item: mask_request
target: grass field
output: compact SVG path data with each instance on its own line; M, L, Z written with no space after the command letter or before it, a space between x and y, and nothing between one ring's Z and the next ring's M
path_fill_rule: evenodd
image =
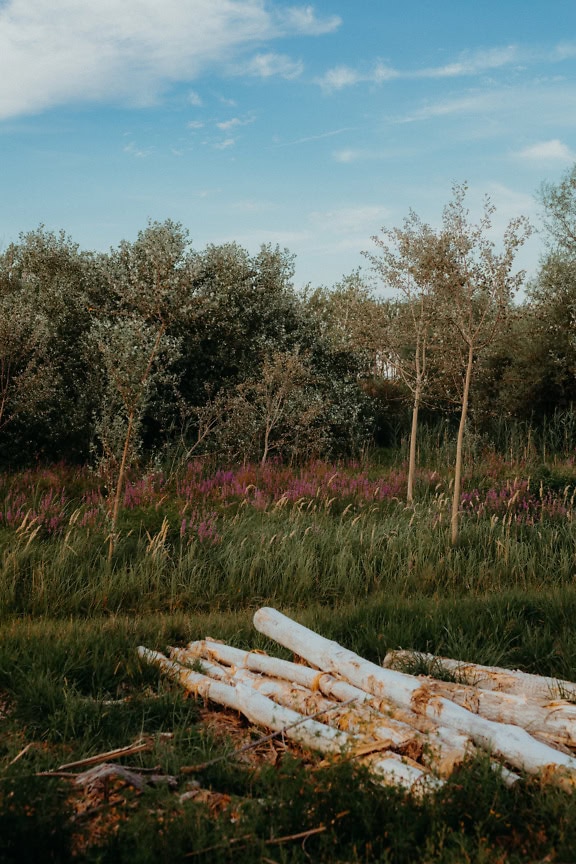
M405 468L388 460L331 465L318 462L296 469L276 464L224 470L202 461L138 478L127 485L112 561L108 561L109 524L105 496L93 474L60 466L0 477L0 861L473 862L576 861L576 804L573 796L531 778L509 790L481 758L461 769L443 789L420 800L398 790L380 787L355 763L328 764L277 741L255 747L248 755L235 752L258 734L239 718L189 699L136 658L139 643L159 649L209 635L239 646L278 650L252 629L252 612L262 604L273 606L377 663L391 648L404 647L576 680L576 538L573 519L576 469L568 459L553 465L512 461L490 454L475 462L465 478L459 546L449 546L450 476L440 468L419 472L416 507L405 507ZM74 776L46 776L57 767L139 741L146 748L120 761L143 778L141 788L112 779L88 790L74 784Z

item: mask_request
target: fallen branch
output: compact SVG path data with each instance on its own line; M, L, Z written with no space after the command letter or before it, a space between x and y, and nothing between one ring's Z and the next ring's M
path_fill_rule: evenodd
M56 771L66 771L71 769L94 765L126 756L132 755L152 749L152 741L148 739L146 740L142 739L135 744L98 754L88 758L59 766Z

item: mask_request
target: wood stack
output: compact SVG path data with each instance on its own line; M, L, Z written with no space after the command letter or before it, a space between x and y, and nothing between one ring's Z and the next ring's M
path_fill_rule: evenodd
M572 789L576 784L576 704L552 696L575 693L575 684L465 663L467 683L446 682L427 676L414 676L390 667L404 665L415 656L398 651L387 655L384 668L370 662L271 609L263 607L253 616L256 629L301 657L308 665L281 660L256 651L246 652L210 639L190 643L185 649L171 649L168 656L140 646L140 658L155 664L195 695L242 713L251 723L270 729L310 750L360 759L384 782L398 784L415 791L437 788L459 763L479 748L488 752L505 782L512 784L519 779L518 770L538 775ZM440 658L428 658L444 671L454 672L458 681L463 680L462 664Z

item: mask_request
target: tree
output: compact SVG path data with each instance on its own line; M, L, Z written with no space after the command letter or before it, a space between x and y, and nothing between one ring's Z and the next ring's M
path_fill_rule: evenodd
M309 366L309 358L296 350L286 352L274 351L262 358L260 368L256 375L237 384L228 391L222 391L210 404L200 411L201 417L212 436L214 446L232 460L258 458L263 466L273 453L286 457L302 457L304 453L319 452L325 443L325 434L321 420L328 407L316 385L314 376Z
M401 379L412 395L412 411L407 488L407 503L413 503L417 444L418 418L421 405L428 381L428 363L433 324L438 313L434 300L436 239L430 226L422 222L414 212L410 212L402 227L389 230L382 229L381 234L372 238L379 249L379 254L366 254L385 286L396 292L395 314L388 322L380 348L388 364Z
M475 364L495 338L510 310L510 304L524 277L523 270L513 275L511 271L516 253L531 233L531 228L526 218L521 216L510 221L503 235L503 252L497 253L493 242L489 238L495 209L488 198L485 199L482 216L477 224L470 222L469 211L465 208L466 184L454 184L452 201L444 208L441 231L432 239L429 267L433 277L435 302L442 320L446 323L448 338L442 348L445 369L460 378L460 419L458 431L451 519L451 541L454 546L457 542L461 483L463 442L468 412L472 378Z
M45 408L57 387L57 373L49 353L50 330L49 322L45 316L30 304L29 298L20 290L0 296L0 432L21 415L30 416Z
M539 197L544 209L544 223L551 245L561 252L566 253L572 256L576 255L576 164L572 169L566 173L558 184L546 183L542 184Z
M88 364L80 349L83 336L90 325L89 298L97 295L102 282L98 275L94 257L89 253L82 253L64 232L54 233L41 227L20 237L18 243L11 244L0 258L0 326L2 333L0 352L3 358L3 374L5 446L18 458L26 452L57 458L80 458L86 456L90 421L93 408L92 394L86 384Z
M180 225L168 221L164 223L151 223L132 245L124 241L108 256L102 259L102 267L108 281L111 293L108 308L100 310L93 324L89 342L96 347L100 357L103 382L101 403L96 428L102 452L100 463L101 470L108 480L110 499L110 528L109 561L114 553L119 509L127 471L139 449L142 424L145 414L161 384L175 381L171 373L179 356L180 346L179 339L169 333L170 325L193 313L194 301L190 286L194 260L189 251L188 235Z

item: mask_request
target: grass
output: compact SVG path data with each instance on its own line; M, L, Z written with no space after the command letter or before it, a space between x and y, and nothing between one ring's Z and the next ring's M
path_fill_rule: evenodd
M481 758L463 767L443 789L421 800L397 790L379 787L354 763L328 764L277 744L259 747L248 761L232 752L256 734L247 723L193 701L137 659L137 645L160 649L209 635L243 648L261 648L285 655L252 628L252 613L259 605L271 605L377 663L388 650L402 647L576 681L576 605L573 465L567 460L539 473L495 456L469 471L462 507L461 541L455 550L448 545L449 475L421 471L418 506L409 510L403 503L405 472L392 464L311 465L298 470L276 465L224 471L199 462L167 478L158 472L127 487L115 557L108 566L106 506L93 475L63 468L0 477L0 861L172 862L176 861L317 862L481 862L568 861L576 859L576 798L528 778L509 790ZM145 738L149 749L121 760L146 778L158 773L175 782L135 789L115 781L88 791L75 789L71 778L46 776L41 772Z
M236 761L230 754L238 742L233 736L217 735L202 719L202 706L184 698L181 691L141 664L135 653L139 642L158 648L206 635L225 639L241 647L271 647L251 626L251 614L246 609L235 613L206 615L118 616L80 620L15 619L3 628L0 640L0 692L7 696L0 762L0 857L4 861L48 860L69 861L80 847L85 861L185 861L191 853L199 861L308 861L359 861L429 862L486 861L568 860L576 842L576 800L571 796L528 779L511 791L480 760L463 768L444 789L421 802L399 791L379 788L355 765L324 765L312 757L279 751L275 764ZM466 599L388 598L329 609L320 604L292 613L301 621L377 662L389 648L407 645L489 663L497 662L562 676L576 669L576 636L573 629L576 593L564 591L546 597L519 593ZM36 775L62 764L130 743L146 735L152 740L152 751L122 760L127 764L177 777L177 789L114 790L114 806L98 799L109 820L103 827L97 820L101 809L78 818L78 795L71 792L70 781ZM203 801L179 800L191 787L191 777L208 793ZM189 776L181 768L204 763L227 753L227 758ZM306 840L272 842L316 828L326 829ZM10 764L27 742L32 748L15 763ZM238 723L243 734L251 735L247 725Z

